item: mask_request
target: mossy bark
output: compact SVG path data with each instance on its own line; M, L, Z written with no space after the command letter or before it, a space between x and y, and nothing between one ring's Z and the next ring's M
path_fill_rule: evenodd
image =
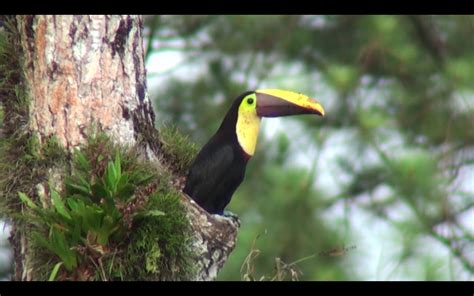
M45 145L53 138L69 155L77 147L87 141L87 131L94 127L108 134L115 143L127 146L139 146L144 160L155 163L157 168L165 170L173 176L172 184L179 189L183 175L170 165L180 157L175 155L173 161L166 160L171 156L164 149L154 125L154 113L147 92L142 35L142 18L137 16L17 16L13 21L18 38L17 43L22 87L28 99L21 115L26 135L34 135L38 148ZM191 244L195 269L189 279L204 280L213 280L234 247L239 223L234 219L210 216L183 194L182 198L193 233ZM36 280L33 265L35 253L31 250L26 234L27 229L20 227L20 221L13 219L12 241L15 260L14 280ZM58 169L58 163L51 163L49 167L44 167L39 183L30 184L33 198L37 200L46 195L38 189L48 188L48 181L60 188L64 176L68 171L67 163ZM5 114L11 114L10 105L4 102ZM14 208L19 213L25 209L21 205ZM14 136L13 131L4 132L6 137ZM173 279L161 275L158 279Z

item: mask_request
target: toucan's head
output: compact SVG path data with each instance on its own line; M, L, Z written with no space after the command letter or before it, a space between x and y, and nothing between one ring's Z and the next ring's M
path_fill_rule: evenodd
M289 91L274 89L262 89L260 90L246 92L237 98L229 113L237 113L235 128L238 141L244 152L250 157L254 154L257 142L258 133L260 124L261 117L276 117L307 114L314 114L324 116L324 110L321 104L305 95Z

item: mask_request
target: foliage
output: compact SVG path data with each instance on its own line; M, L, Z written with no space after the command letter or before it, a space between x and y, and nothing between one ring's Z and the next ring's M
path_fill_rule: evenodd
M78 259L81 247L98 251L109 244L109 240L113 235L116 241L124 240L125 225L121 225L123 215L119 210L129 203L132 198L137 187L143 185L154 176L150 174L146 175L131 174L122 171L120 155L116 154L114 162L109 161L107 167L102 175L91 174L91 164L80 151L76 151L74 160L77 170L72 178L65 181L66 192L64 197L60 197L59 193L50 186L50 192L52 207L43 209L37 205L23 193L19 193L20 198L33 212L38 223L45 224L49 232L46 238L39 232L34 232L34 237L38 242L60 258L69 272L78 267Z
M33 229L31 236L37 247L55 255L58 259L49 275L43 274L44 278L56 279L111 279L115 278L132 279L155 278L159 276L167 276L167 266L162 266L179 257L186 259L186 243L189 236L186 232L187 222L184 211L178 203L177 196L168 185L163 185L151 166L138 162L137 151L114 147L104 134L89 138L89 145L75 151L72 160L72 174L64 180L64 191L59 191L50 184L48 188L51 204L48 208L38 204L25 194L20 192L19 197L29 210ZM121 268L138 269L145 260L147 268L139 274L126 272ZM94 263L97 269L89 270L90 262ZM164 260L159 254L171 255ZM43 254L43 260L49 260L50 256ZM57 272L63 265L65 270ZM164 182L170 180L164 177Z

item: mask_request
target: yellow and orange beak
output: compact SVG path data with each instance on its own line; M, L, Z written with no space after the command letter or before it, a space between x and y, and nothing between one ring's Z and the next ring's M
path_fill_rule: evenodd
M278 117L295 115L306 114L316 114L322 116L325 114L324 110L321 104L315 100L308 97L308 96L298 93L276 89L263 89L259 90L256 90L257 104L256 108L258 117Z

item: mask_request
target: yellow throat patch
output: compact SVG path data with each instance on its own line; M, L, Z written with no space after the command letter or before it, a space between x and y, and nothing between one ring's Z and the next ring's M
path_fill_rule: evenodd
M242 148L248 155L253 156L256 148L258 135L260 124L260 119L257 114L256 105L257 101L255 93L253 93L245 97L242 101L239 107L238 112L236 127L236 131L237 137L239 143Z

